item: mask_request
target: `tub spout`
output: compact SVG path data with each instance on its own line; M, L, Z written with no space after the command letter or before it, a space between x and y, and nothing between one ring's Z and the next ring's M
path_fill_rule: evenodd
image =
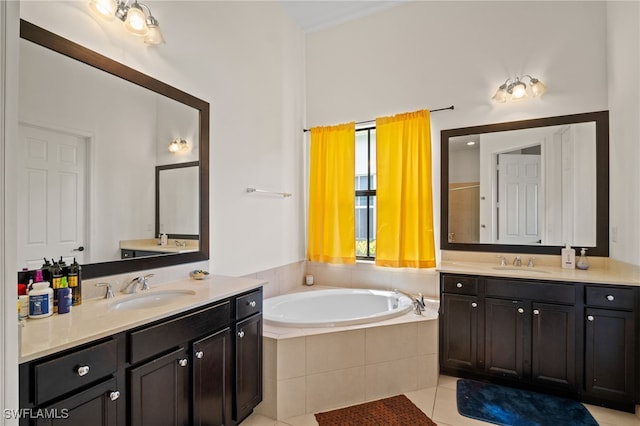
M423 295L419 292L417 296L411 295L411 294L398 289L394 289L395 293L400 293L408 297L412 300L414 309L414 313L417 315L422 315L422 313L425 309L425 304Z

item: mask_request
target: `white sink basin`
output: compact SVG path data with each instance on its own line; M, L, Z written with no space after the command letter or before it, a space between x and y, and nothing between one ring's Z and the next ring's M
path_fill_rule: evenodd
M547 274L551 272L545 270L527 267L507 266L497 266L493 267L494 270L511 271L516 271L526 273L540 273Z
M110 305L110 309L117 310L134 310L160 307L174 302L182 298L195 295L195 291L191 290L177 290L168 290L152 291L129 296L119 301L115 302Z

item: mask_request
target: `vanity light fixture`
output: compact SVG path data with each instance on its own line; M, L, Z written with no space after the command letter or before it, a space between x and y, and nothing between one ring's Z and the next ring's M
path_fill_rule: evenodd
M508 101L516 101L528 97L529 93L534 97L538 97L546 92L546 87L540 80L529 75L525 75L521 76L516 76L515 79L508 78L497 90L495 94L493 95L492 100L499 103L504 103ZM523 81L525 78L529 78L529 86Z
M189 145L187 141L183 139L175 138L177 139L172 140L169 145L168 148L171 153L175 153L184 152L188 151L189 147Z
M125 29L132 34L143 37L146 44L153 45L164 43L164 39L160 30L157 19L152 15L148 6L135 0L89 0L89 6L92 12L102 18L109 21L116 17L124 23Z

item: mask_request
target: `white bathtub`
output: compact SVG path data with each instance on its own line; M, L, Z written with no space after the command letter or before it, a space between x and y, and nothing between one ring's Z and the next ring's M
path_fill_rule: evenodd
M375 322L401 315L412 309L412 300L405 295L391 291L360 289L322 289L292 293L265 299L263 314L266 325L293 327L321 327L342 326Z

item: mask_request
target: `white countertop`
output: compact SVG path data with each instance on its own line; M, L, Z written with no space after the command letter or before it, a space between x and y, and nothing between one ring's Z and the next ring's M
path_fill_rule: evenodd
M115 298L109 299L102 298L85 300L81 305L72 307L71 312L67 314L54 314L48 318L28 319L21 329L20 363L29 361L145 324L254 289L264 285L267 281L245 278L239 278L211 275L208 279L200 280L186 279L152 287L148 292L181 289L195 291L195 295L176 297L176 300L160 307L130 310L110 310L111 305L130 297L117 291Z
M522 266L518 267L512 265L512 261L516 254L504 254L494 253L487 255L482 255L468 252L454 253L450 251L444 255L442 260L436 269L439 272L502 277L506 277L573 282L640 286L640 267L607 258L589 257L590 266L588 270L570 269L565 269L560 266L559 256L520 255L522 259ZM503 255L507 260L507 266L502 267L497 257ZM530 256L535 256L535 266L531 269L527 265Z

